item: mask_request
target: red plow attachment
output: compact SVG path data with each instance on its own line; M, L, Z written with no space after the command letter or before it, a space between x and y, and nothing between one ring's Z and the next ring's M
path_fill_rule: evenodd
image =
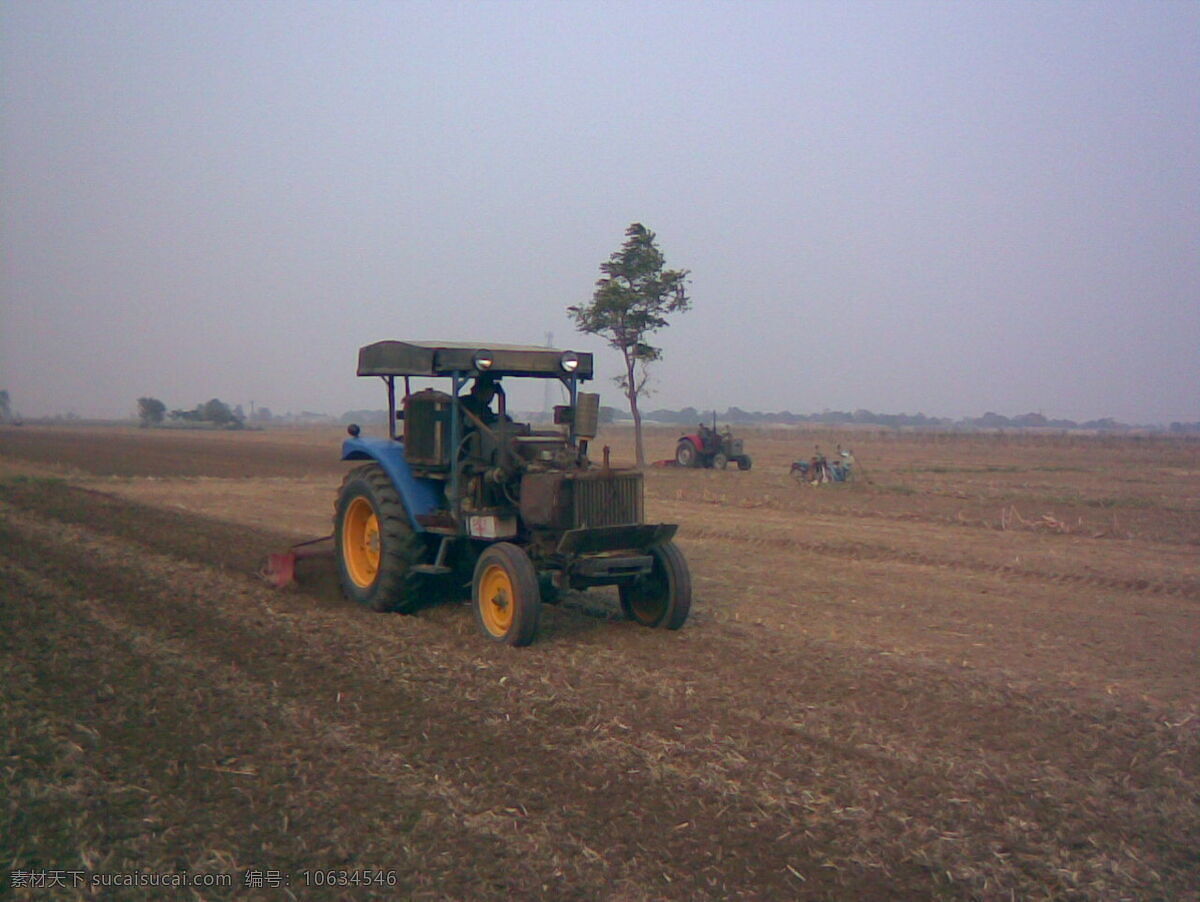
M269 554L257 574L265 581L276 588L284 588L295 583L295 567L298 559L329 555L333 554L333 536L327 536L292 545L287 551Z

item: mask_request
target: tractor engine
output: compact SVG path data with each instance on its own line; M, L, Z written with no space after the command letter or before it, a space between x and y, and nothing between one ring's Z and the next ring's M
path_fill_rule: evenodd
M530 527L560 530L639 524L643 519L643 481L641 472L594 469L524 474L522 478L519 499L522 518Z
M509 421L503 411L491 422L477 422L463 414L457 449L452 449L451 419L456 408L451 395L430 389L408 395L403 410L406 458L414 470L450 483L452 467L458 467L461 507L471 517L494 516L510 523L519 511L521 521L531 530L560 530L640 524L643 518L643 474L592 466L587 456L587 443L598 431L599 395L579 392L576 405L556 407L554 429L534 430L528 424Z

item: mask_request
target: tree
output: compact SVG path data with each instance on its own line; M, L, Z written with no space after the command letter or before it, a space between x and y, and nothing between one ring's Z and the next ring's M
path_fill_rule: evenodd
M650 335L668 324L668 314L687 311L691 306L684 287L689 270L665 270L665 258L655 243L656 234L640 223L633 223L625 230L626 242L600 266L602 277L597 281L591 304L568 307L578 331L603 337L623 355L624 374L615 378L628 400L635 429L636 462L640 468L645 465L642 425L637 399L646 392L649 364L662 358L662 350L646 341Z
M240 427L241 419L232 411L228 405L217 398L213 398L202 406L201 419L225 427Z
M7 423L12 419L11 410L11 402L8 390L0 390L0 423Z
M165 404L159 399L151 397L140 397L137 402L139 418L143 427L162 423L166 412Z

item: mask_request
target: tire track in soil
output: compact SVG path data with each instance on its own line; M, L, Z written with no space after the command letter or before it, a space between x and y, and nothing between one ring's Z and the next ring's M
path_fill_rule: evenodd
M801 551L824 557L845 560L904 563L914 565L1012 577L1056 584L1065 584L1182 598L1192 601L1200 601L1200 581L1175 578L1130 578L1082 573L1073 573L1028 566L1017 566L975 559L936 555L925 552L898 549L879 544L848 540L835 542L805 539L792 535L762 535L761 528L752 530L709 525L690 526L687 535L689 539L706 540L771 548L787 551ZM686 519L701 523L705 517L695 515ZM722 511L722 520L729 520L728 511Z
M685 549L720 578L701 576L697 581L724 625L742 624L759 628L774 641L795 634L838 643L849 654L854 647L868 654L898 655L913 664L927 660L999 684L1047 693L1119 695L1168 710L1197 710L1195 640L1200 631L1200 608L1159 596L1065 592L1050 585L895 562L852 562L832 567L827 559L801 552L773 555L768 548L749 554L746 547L716 539L688 538ZM763 580L763 567L773 578Z
M494 808L494 799L475 799L469 772L473 757L460 755L452 768L438 766L437 758L470 743L471 737L432 720L410 727L409 733L419 730L424 755L410 757L375 742L362 722L339 714L332 705L324 717L314 704L301 704L273 684L270 689L235 662L194 651L194 636L185 643L173 641L114 617L97 598L76 596L71 609L83 622L101 626L102 634L87 633L85 642L109 648L111 656L139 656L145 660L137 669L144 679L169 688L181 683L205 688L182 693L164 704L172 708L199 709L227 719L229 708L256 712L255 719L269 716L257 738L245 722L236 724L236 737L223 736L200 747L209 753L181 770L222 772L249 777L269 771L273 762L264 758L258 746L288 734L303 750L292 759L304 762L310 775L321 769L320 759L337 761L331 769L356 801L352 814L326 802L317 818L333 817L343 838L324 860L303 855L298 866L331 867L352 860L395 865L390 849L388 811L417 805L424 857L445 859L454 850L453 861L418 872L406 867L405 880L427 887L430 897L471 898L500 894L536 895L546 891L554 898L588 897L611 880L605 857L584 844L572 848L559 837L563 826L554 809L562 797L553 794L542 811L516 797L502 809ZM227 836L202 835L188 837L203 848L205 842L222 843L225 851L190 863L193 869L260 867L296 866L286 847L264 863L263 849L243 848ZM5 575L26 586L40 584L35 600L60 604L65 600L61 587L13 569ZM525 865L516 881L510 871L514 858L570 862L566 876L558 865L534 867L533 883ZM223 805L222 821L247 801L203 791L205 805ZM475 775L489 792L496 786L514 792L491 771ZM176 823L187 819L187 809L159 813L151 819ZM153 785L155 777L134 762L137 783ZM143 853L123 859L128 868L144 867L148 857ZM196 733L191 717L173 725L179 732ZM387 811L370 810L365 824L362 808L376 809L381 794L387 801ZM315 817L295 815L292 830ZM355 782L374 783L369 790L353 791ZM103 721L87 732L109 734ZM400 848L422 845L419 837L400 844ZM482 872L478 879L462 881L461 874ZM155 722L161 730L164 719L155 705ZM348 836L367 835L366 847ZM390 726L403 730L404 723L393 717ZM289 799L283 810L297 811L297 805ZM226 732L220 725L201 734ZM123 760L118 767L128 771L131 762ZM104 679L119 683L119 677L106 674ZM439 816L440 801L449 811ZM304 807L315 804L309 793Z
M532 748L564 758L570 764L516 774L541 793L534 815L546 829L540 840L565 858L595 861L596 886L610 886L614 860L625 859L624 885L680 897L768 890L794 894L799 884L787 864L807 875L807 892L848 888L891 895L907 886L928 894L946 870L973 886L1079 889L1079 881L1053 875L1035 852L1016 863L977 837L1010 837L1036 850L1064 831L1103 836L1103 828L1082 811L1047 814L1074 790L1076 760L1023 762L1038 778L1003 764L1011 748L978 728L954 727L965 707L1005 712L1016 722L1011 741L1047 726L1034 704L976 685L964 704L960 682L927 672L899 681L884 668L839 668L819 684L814 670L829 667L837 650L803 649L815 663L732 634L670 637L641 630L614 650L598 631L577 635L577 647L552 649L540 659L486 646L418 618L396 618L394 631L345 607L315 611L302 595L278 596L234 578L88 531L71 537L88 551L89 578L126 600L111 622L133 624L139 611L155 624L140 640L153 646L156 634L187 636L188 652L253 682L256 697L282 691L294 706L337 685L350 685L356 713L338 712L337 729L349 731L358 750L394 744L399 709L416 766L456 765L445 777L470 790L482 817L505 819L504 766L483 756L462 758L464 746ZM43 550L52 527L9 509L2 512ZM1016 784L1050 786L1042 796L1019 793L986 815L967 802L1009 795ZM738 666L697 673L695 655L701 642ZM936 716L915 738L911 718L885 714L913 703ZM641 860L648 856L678 868L668 885ZM913 869L914 833L937 853ZM254 654L239 654L228 636L254 634ZM824 707L796 702L808 688L813 698L842 694ZM1070 861L1084 875L1104 872L1105 862ZM549 800L560 795L573 800L573 811L553 812ZM1115 716L1101 732L1120 733L1130 726ZM962 854L979 843L982 866ZM885 694L882 705L870 703L861 690ZM921 785L927 788L915 799L898 795ZM372 697L369 686L400 685ZM429 729L416 743L413 720ZM709 715L697 724L697 696ZM615 805L596 798L618 789ZM635 779L658 764L655 780ZM465 716L455 716L463 700L473 704ZM807 851L788 842L797 832ZM1104 757L1099 744L1084 755ZM182 602L164 611L164 598ZM702 831L699 843L682 840Z
M840 506L822 506L812 511L820 515L896 524L919 524L925 526L963 528L994 533L1008 512L1015 509L1034 510L1045 507L1045 496L1034 493L1017 497L1010 493L982 502L975 498L958 494L921 492L922 498L948 502L929 510L888 511ZM1105 541L1119 538L1122 532L1135 532L1139 538L1167 545L1195 547L1200 510L1184 507L1157 507L1154 521L1141 517L1130 519L1126 510L1126 521L1114 529L1111 523L1093 519L1090 523L1081 522L1084 516L1094 517L1098 508L1082 498L1066 509L1053 505L1064 521L1077 520L1071 533ZM1037 533L1036 518L1027 526L1000 530ZM787 506L768 504L774 510L789 510ZM1001 515L994 514L996 504L1001 508ZM1134 512L1142 514L1140 505Z
M297 711L274 704L232 668L197 658L179 643L150 636L129 622L112 619L98 599L85 596L21 567L0 561L5 580L23 590L17 615L26 636L49 633L40 650L53 661L53 667L23 661L29 697L5 703L6 714L25 704L23 729L10 749L29 756L31 734L50 738L37 753L38 774L11 794L18 808L6 830L6 860L29 869L84 869L108 873L155 872L229 873L276 868L285 860L294 868L362 867L384 861L405 871L398 891L414 892L421 861L437 852L411 828L441 821L440 814L428 812L426 799L393 781L386 786L370 768L339 769L337 787L321 787L322 760L347 755L335 731L316 729ZM324 829L342 821L350 799L357 799L356 821L363 834L352 838L307 826L319 821ZM56 814L71 826L56 846L45 842L46 825ZM130 897L154 899L161 890L134 891ZM289 740L298 733L306 738L301 750Z
M755 892L795 892L797 871L772 866L770 854L724 857L720 871L714 873L708 852L674 818L675 797L712 810L709 823L732 848L760 850L785 829L752 804L724 798L719 806L703 799L704 786L673 784L680 778L667 766L654 776L646 766L654 752L617 755L602 740L579 742L574 734L557 740L539 719L512 717L500 698L493 714L462 713L390 691L371 699L362 690L363 649L350 646L363 635L345 636L345 622L329 617L325 625L285 616L288 636L279 637L279 645L294 647L305 632L320 648L305 648L284 666L254 667L279 653L258 633L252 658L240 655L227 641L250 623L196 591L196 583L246 603L264 590L237 585L177 561L147 560L154 556L124 544L106 548L104 540L69 528L66 535L89 563L79 578L122 600L122 612L87 615L87 606L101 604L94 594L80 600L86 616L133 636L132 647L177 666L169 636L187 635L188 660L215 662L215 667L196 664L197 673L232 692L220 669L249 686L271 678L275 693L304 698L330 684L350 686L356 713L335 719L337 729L377 745L393 739L396 728L407 741L420 736L409 767L431 767L435 781L461 786L470 798L444 836L465 824L502 823L510 847L527 822L534 825L533 851L571 874L538 873L538 886L504 887L529 892L551 884L554 898L589 896L599 887L627 884L617 897L638 898L646 886L672 887L683 896L736 893L735 886L755 886ZM480 701L480 694L444 665L438 666L435 648L433 659L406 661L409 666L425 665L425 677L411 681L424 695L434 690L438 699ZM534 748L540 740L565 759L560 767L528 770L499 749ZM17 525L30 550L43 549L54 534L63 539L63 528L21 520L5 510L8 525ZM607 711L598 722L590 705L570 720L593 733L609 721ZM787 850L787 860L815 873L807 881L817 888L825 881L801 850ZM375 657L375 672L366 678L378 685L399 674ZM354 671L338 673L326 660L342 662L356 656ZM164 564L181 572L164 583L156 571ZM153 618L154 628L136 627L138 613ZM257 709L267 703L261 690L249 690ZM135 574L115 573L136 561L141 570ZM863 888L877 885L868 874L856 881ZM370 774L381 776L381 761L373 762ZM176 604L168 612L161 609L164 597ZM330 637L327 627L340 627L343 635ZM614 783L629 795L613 796ZM481 851L473 847L470 859L475 863ZM60 561L49 572L63 574Z
M17 430L5 430L5 456L39 466L50 462L61 470L102 476L139 477L171 473L176 476L240 478L256 476L304 476L314 473L340 474L344 468L326 449L316 446L276 443L267 433L243 433L235 446L229 433L183 430L66 428L57 426L31 426ZM331 430L332 437L341 430Z
M1007 487L995 495L981 495L978 484L972 484L970 491L936 491L906 487L901 494L877 483L868 489L865 485L817 488L798 486L785 477L740 487L664 478L648 483L647 490L666 502L686 504L701 510L718 505L724 510L736 509L862 520L871 523L908 524L992 532L1014 511L1046 511L1071 524L1073 534L1108 541L1130 531L1140 539L1168 545L1195 547L1200 539L1200 508L1185 494L1174 495L1181 503L1173 505L1164 498L1149 499L1136 495L1128 496L1130 507L1113 498L1109 491L1089 492L1065 499L1059 486L1027 486L1017 494ZM1034 526L1007 531L1036 533ZM916 494L919 504L906 499ZM1119 526L1110 518L1120 516Z
M104 549L96 546L96 543L88 543L90 552L92 552L91 557L102 560L113 553L115 549L108 549L108 553ZM623 744L623 742L617 742L618 746L632 747L628 744ZM119 553L123 550L119 548L114 552ZM769 804L773 800L767 800Z
M500 863L514 854L533 856L545 847L547 838L523 832L515 823L522 811L510 807L501 812L479 810L470 797L434 771L420 769L396 750L359 737L355 724L330 719L318 704L291 699L224 658L196 652L194 643L166 638L116 614L100 599L79 597L73 600L72 613L108 634L103 644L114 644L142 658L161 671L168 686L180 682L206 686L248 712L270 710L279 723L273 728L277 733L306 736L305 744L314 746L325 756L338 758L338 772L355 771L379 784L369 793L355 793L356 798L386 795L389 805L379 818L386 827L394 810L420 812L411 824L422 828L400 846L412 857L429 857L447 851L429 842L430 829L465 834L459 842L477 865L482 859ZM27 571L17 570L9 574L40 600L62 602L61 587ZM254 777L264 757L257 751L240 753L228 768L210 767L212 771ZM481 880L461 890L472 895L508 885L508 875L495 867ZM574 894L558 873L554 896L566 898ZM331 859L363 858L362 851L332 850ZM438 895L447 891L446 875L441 875L429 891ZM416 885L433 883L429 874L413 878ZM310 867L328 867L329 858L322 863L308 861ZM233 865L237 871L253 865L254 861ZM373 846L380 848L377 835Z

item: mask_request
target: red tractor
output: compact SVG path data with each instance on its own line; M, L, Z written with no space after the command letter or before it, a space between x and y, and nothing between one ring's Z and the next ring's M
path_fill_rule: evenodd
M751 457L744 452L742 439L733 437L727 424L718 432L715 420L713 426L709 427L702 423L698 427L698 432L681 436L676 447L675 461L678 466L693 468L697 467L724 469L731 462L736 464L740 470L750 470L752 463Z

